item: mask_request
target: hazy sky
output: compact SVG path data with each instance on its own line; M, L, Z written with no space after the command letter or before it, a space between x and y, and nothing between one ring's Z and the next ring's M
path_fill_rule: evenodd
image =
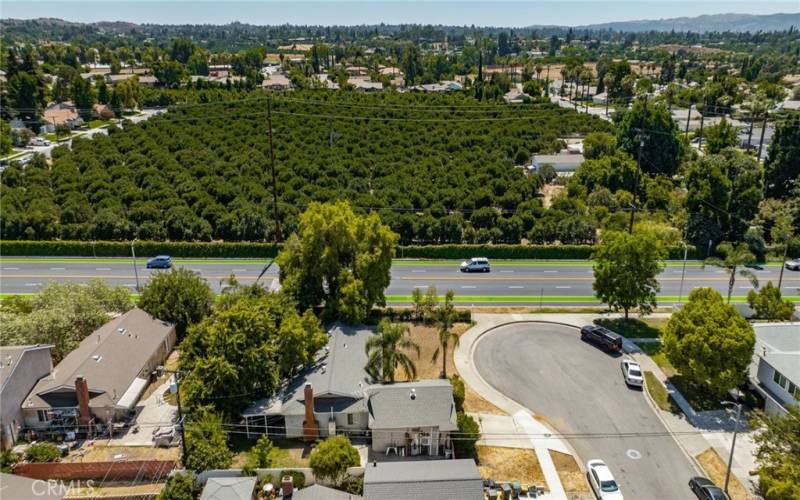
M123 0L77 1L3 0L0 4L0 18L27 18L52 17L81 22L106 21L126 21L140 23L181 24L223 24L236 21L253 24L313 24L328 25L341 24L410 23L497 26L521 26L541 24L580 25L624 20L653 19L723 13L740 13L763 14L800 11L800 1L722 0L677 1L669 0L607 0L467 1L436 0L420 1L298 1L290 2L254 1L141 0L136 2Z

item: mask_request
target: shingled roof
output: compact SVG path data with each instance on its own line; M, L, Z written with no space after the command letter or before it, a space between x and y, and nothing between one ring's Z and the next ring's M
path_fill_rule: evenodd
M364 500L415 500L423 498L442 500L483 500L482 478L473 459L450 460L386 462L368 464L365 469L364 480Z
M391 384L375 385L368 388L369 429L393 429L411 427L437 427L442 431L457 431L457 416L450 382L442 379L435 379Z

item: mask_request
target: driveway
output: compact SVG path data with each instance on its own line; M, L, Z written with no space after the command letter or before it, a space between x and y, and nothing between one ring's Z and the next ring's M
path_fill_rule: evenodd
M678 500L691 497L686 482L698 473L652 409L641 391L627 388L623 382L619 366L620 356L612 356L590 344L581 341L577 328L545 323L522 323L500 327L485 334L474 347L474 365L485 381L499 391L545 418L558 432L569 436L570 443L584 463L590 459L600 458L608 464L627 499Z

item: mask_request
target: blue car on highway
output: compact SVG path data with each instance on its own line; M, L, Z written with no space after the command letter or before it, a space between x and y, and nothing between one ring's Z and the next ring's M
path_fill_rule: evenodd
M146 266L148 269L157 268L164 269L168 269L172 267L172 261L170 256L163 255L154 257L148 260Z

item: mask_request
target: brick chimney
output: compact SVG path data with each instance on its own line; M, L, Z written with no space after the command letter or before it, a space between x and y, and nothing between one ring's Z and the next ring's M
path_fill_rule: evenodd
M91 417L89 406L90 396L89 397L88 383L84 377L79 375L75 380L76 395L78 403L79 413L79 425L88 431L88 426L90 425Z
M313 389L311 383L306 383L304 389L304 396L305 418L303 424L303 435L304 439L309 441L317 439L319 436L319 430L314 413L314 400Z

